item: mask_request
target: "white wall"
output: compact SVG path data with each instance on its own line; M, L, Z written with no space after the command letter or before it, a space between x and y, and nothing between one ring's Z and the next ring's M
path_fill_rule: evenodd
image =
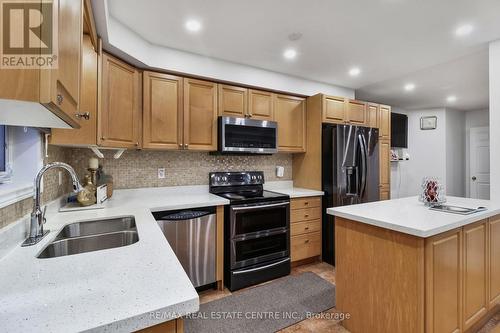
M500 150L500 88L500 40L493 42L489 44L489 85L490 107L489 111L490 141L490 197L492 201L500 201L500 154L498 153Z
M465 161L465 196L470 198L470 129L476 127L489 127L489 112L488 108L483 110L478 110L465 112Z
M445 122L446 141L445 145L446 153L446 195L462 197L465 195L465 149L464 149L466 140L465 135L465 114L461 111L446 109L445 116Z

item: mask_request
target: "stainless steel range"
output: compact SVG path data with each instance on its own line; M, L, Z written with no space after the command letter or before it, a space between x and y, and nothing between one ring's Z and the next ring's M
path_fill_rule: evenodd
M290 274L290 223L289 196L277 193L263 190L264 178L263 172L230 172L222 173L218 172L209 174L210 193L217 194L230 200L230 205L225 207L225 235L224 258L225 266L225 285L232 291Z

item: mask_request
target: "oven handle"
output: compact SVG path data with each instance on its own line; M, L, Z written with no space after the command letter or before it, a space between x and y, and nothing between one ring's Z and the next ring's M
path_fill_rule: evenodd
M243 274L251 272L258 271L273 267L284 263L291 260L289 259L291 258L286 258L286 259L267 265L260 267L249 269L237 271L233 271L232 274L236 275L241 274Z
M231 207L231 208L233 211L250 210L265 208L267 208L283 206L289 205L289 202L283 202L279 203L262 205L249 206L239 207Z

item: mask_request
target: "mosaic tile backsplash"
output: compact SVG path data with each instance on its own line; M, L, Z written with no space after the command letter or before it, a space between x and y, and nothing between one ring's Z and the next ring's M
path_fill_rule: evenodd
M208 185L208 172L223 171L248 171L252 170L264 171L266 181L287 180L292 180L292 154L286 154L244 156L212 155L204 152L168 151L127 151L118 159L113 159L114 151L103 151L105 158L98 161L103 167L104 172L113 176L115 189L192 185ZM85 175L88 162L88 158L96 156L88 149L71 149L70 163L76 170L81 178ZM283 166L285 170L284 177L277 179L275 170L277 166ZM158 179L158 168L165 168L166 174L165 179Z

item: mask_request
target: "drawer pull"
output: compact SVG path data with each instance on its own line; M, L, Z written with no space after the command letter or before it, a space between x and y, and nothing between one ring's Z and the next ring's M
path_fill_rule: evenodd
M309 230L309 227L305 227L304 230Z
M305 203L304 201L304 205L306 205L306 206L310 203L306 201Z
M309 218L309 214L305 214L306 219L308 216Z
M305 244L309 243L309 239L307 239L307 241L306 239L304 243L307 243Z

